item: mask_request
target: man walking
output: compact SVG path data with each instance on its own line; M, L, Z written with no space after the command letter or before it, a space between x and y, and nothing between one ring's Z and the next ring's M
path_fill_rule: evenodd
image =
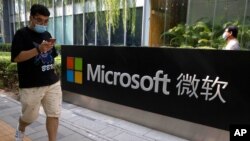
M33 4L30 10L30 21L29 26L20 29L16 32L12 42L11 53L11 62L17 62L19 82L19 88L20 100L22 107L22 111L16 131L16 136L15 134L16 141L22 141L24 136L25 130L26 127L37 119L39 115L39 110L41 105L42 105L47 116L46 121L46 127L49 141L56 141L57 131L59 122L59 118L61 110L62 93L60 84L58 76L55 74L54 65L54 58L58 55L54 46L54 41L51 40L51 34L47 31L47 27L49 20L50 13L48 9L44 6L39 4Z

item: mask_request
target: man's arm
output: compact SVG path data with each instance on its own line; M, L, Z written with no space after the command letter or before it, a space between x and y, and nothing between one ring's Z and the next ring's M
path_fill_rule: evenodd
M14 62L22 62L30 59L39 54L39 53L36 48L31 49L26 51L21 51L18 55L14 60Z
M39 47L35 48L25 51L22 51L17 55L18 56L14 58L14 62L21 62L26 61L36 56L42 52L46 52L53 48L53 44L50 43L46 41L43 41L42 44L39 45Z

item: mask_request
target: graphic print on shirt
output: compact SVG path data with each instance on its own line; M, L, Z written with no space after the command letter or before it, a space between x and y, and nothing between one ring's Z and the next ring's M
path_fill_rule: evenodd
M49 51L45 53L41 53L35 57L35 62L34 60L35 65L40 66L41 66L41 69L44 73L44 71L48 71L52 69L54 69L53 62L54 61L52 55L52 50L49 50ZM39 47L39 44L35 42L33 42L33 44L35 47Z

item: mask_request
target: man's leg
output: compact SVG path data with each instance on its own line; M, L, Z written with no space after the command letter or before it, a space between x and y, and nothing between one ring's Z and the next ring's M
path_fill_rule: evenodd
M58 118L56 117L47 117L46 122L46 126L48 134L49 141L56 141L57 133L59 122Z
M29 124L36 120L39 114L39 112L41 101L40 103L41 97L39 100L40 95L37 94L43 93L36 88L26 88L24 89L19 89L20 98L20 102L22 106L22 113L19 119L18 125L16 129L15 136L15 141L22 141L24 137L25 129ZM35 92L40 92L38 93L33 93Z
M49 141L56 141L58 127L59 125L59 119L61 111L62 97L62 93L60 83L61 82L57 82L57 83L50 85L47 90L45 95L42 100L42 104L47 117L46 122L46 126L48 134Z
M21 117L19 120L19 129L18 130L24 133L25 131L25 129L30 123L25 122L21 120Z
M15 141L23 141L24 137L25 128L31 123L24 122L22 119L21 121L21 119L20 117L18 125L16 129L15 136Z

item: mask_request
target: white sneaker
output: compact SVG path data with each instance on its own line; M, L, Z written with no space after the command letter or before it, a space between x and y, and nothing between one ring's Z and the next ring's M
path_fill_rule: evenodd
M15 141L23 141L24 137L24 132L20 131L19 129L19 125L18 123L16 130L15 137Z

